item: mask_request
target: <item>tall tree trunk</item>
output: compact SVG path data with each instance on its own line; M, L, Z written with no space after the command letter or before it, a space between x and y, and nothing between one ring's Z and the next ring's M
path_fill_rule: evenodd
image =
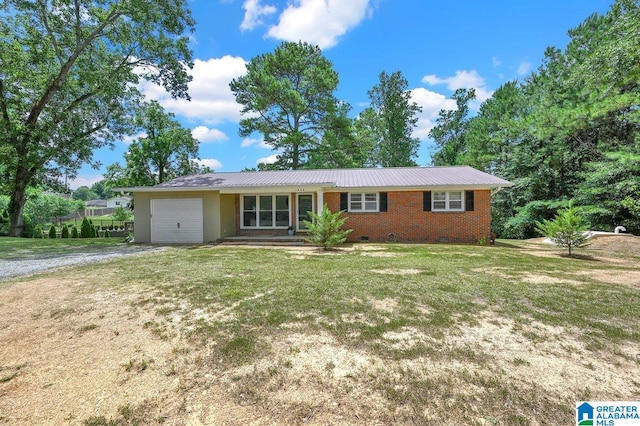
M14 189L11 193L11 198L9 204L9 216L10 220L9 229L9 236L14 237L21 237L23 232L23 216L24 206L26 202L26 189L27 183L26 179L21 180L20 177L23 173L17 173L16 181L14 184Z

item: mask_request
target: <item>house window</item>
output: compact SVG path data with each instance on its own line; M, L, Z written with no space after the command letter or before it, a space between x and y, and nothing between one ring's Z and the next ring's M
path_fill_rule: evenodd
M349 193L349 205L348 211L353 212L379 212L379 200L378 193Z
M242 197L242 222L241 227L246 228L284 228L288 227L290 223L289 212L289 195L247 195Z
M432 211L463 211L464 208L463 203L463 191L451 191L447 192L433 192L432 199Z

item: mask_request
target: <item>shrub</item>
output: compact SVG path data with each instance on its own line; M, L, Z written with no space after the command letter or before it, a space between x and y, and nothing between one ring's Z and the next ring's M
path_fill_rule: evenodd
M49 238L54 239L56 238L57 234L57 230L54 224L52 224L49 229Z
M76 226L74 226L72 227L71 236L73 238L79 238L79 235L78 230Z
M348 218L347 217L341 218L340 217L344 211L340 211L332 213L325 204L319 215L312 212L308 212L313 221L303 221L307 228L310 236L304 240L313 244L322 246L326 251L337 245L345 242L348 235L353 231L352 229L344 230L341 229Z
M110 238L110 234L108 229L104 231L104 238Z
M556 244L568 248L569 256L572 257L572 250L585 245L587 238L584 233L588 228L582 217L571 202L569 207L564 209L559 210L557 214L553 220L544 220L541 222L536 222L537 230Z
M43 237L43 231L40 225L35 225L35 226L33 229L32 237L42 239Z
M66 225L65 224L62 228L61 234L61 238L68 238L70 237L69 230L68 226Z
M125 221L130 220L131 216L131 213L121 206L119 206L114 209L114 211L112 215L113 219L117 221Z
M94 235L94 231L92 227L92 225L87 217L84 217L81 224L80 233L80 237L83 238L92 238Z

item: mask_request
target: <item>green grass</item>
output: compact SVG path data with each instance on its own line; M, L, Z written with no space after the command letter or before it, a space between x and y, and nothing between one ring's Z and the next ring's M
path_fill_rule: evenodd
M101 238L79 239L40 239L0 237L0 260L20 260L43 257L53 257L67 254L97 252L107 249L127 246L121 238Z
M270 358L270 368L236 376L235 397L240 403L267 404L269 393L282 387L292 362L281 354L275 354L274 343L287 335L287 330L302 330L306 334L329 335L344 349L382 359L384 366L356 379L358 384L378 393L388 405L382 411L377 407L361 407L363 412L377 413L380 423L427 423L423 407L430 407L436 419L465 419L469 414L490 424L529 424L534 417L540 424L571 423L575 400L582 400L584 389L576 389L571 401L555 398L536 382L513 381L494 362L495 355L473 343L453 345L449 342L465 330L489 322L525 339L532 348L550 341L577 340L596 359L629 357L615 348L626 344L639 345L640 292L632 286L605 284L590 277L588 272L612 267L589 258L539 257L528 253L512 243L493 246L435 245L381 245L382 256L359 249L324 255L299 253L266 248L220 247L175 247L143 257L126 257L104 264L77 267L101 278L94 286L139 295L134 307L155 313L155 320L143 326L164 339L183 336L192 347L210 348L202 362L208 371L226 372ZM409 330L422 336L422 340L406 346L390 344L384 336ZM25 253L53 250L61 250L65 241L25 242ZM527 370L534 363L524 354L508 356L506 369ZM452 365L448 376L433 376L428 363ZM637 257L615 265L617 271L639 271ZM548 276L553 284L526 282L527 273ZM309 414L309 406L290 407L298 421ZM331 358L322 363L322 370L329 376L338 366ZM356 382L354 378L339 389L338 394L348 394ZM130 369L144 371L136 361L131 361ZM8 242L0 238L0 257ZM68 247L79 248L82 240L70 242ZM420 367L409 368L404 365L416 360ZM563 330L559 336L548 333L550 329Z

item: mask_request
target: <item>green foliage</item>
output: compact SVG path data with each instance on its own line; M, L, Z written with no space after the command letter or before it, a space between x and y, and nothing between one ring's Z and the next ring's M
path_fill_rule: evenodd
M640 154L622 151L604 153L600 161L587 163L585 172L581 174L583 180L578 186L576 193L576 198L580 204L588 207L587 216L594 229L612 231L617 225L623 225L630 233L640 233L640 211L637 207L640 191Z
M101 199L105 199L110 198L112 194L111 193L109 184L104 179L95 183L91 186L90 190L97 194L97 198Z
M75 200L87 201L97 199L99 198L98 194L86 186L81 186L74 191L71 197Z
M110 238L110 234L108 229L104 231L104 238Z
M72 177L85 161L95 164L92 157L94 149L109 145L132 131L131 110L140 101L139 84L141 79L163 86L173 97L189 98L187 91L190 78L186 69L192 66L192 54L189 48L189 33L195 26L186 0L162 1L131 0L127 1L56 2L17 0L2 3L0 10L0 62L3 66L0 89L0 179L11 199L9 210L11 221L10 234L17 237L22 234L26 189L47 181L60 181L65 175Z
M8 235L9 231L9 219L8 206L10 201L9 197L0 195L0 236L4 236Z
M320 246L327 250L345 242L348 235L354 230L341 230L348 218L346 217L340 217L344 211L339 211L334 213L330 211L326 203L319 215L313 212L307 212L313 221L303 221L309 232L309 238L304 240L308 242Z
M112 215L113 219L119 221L126 221L131 219L131 213L123 207L119 206L114 209L114 211Z
M63 225L62 227L61 234L61 238L70 238L70 234L68 225Z
M79 238L79 234L78 230L76 226L73 226L72 229L71 234L71 238L75 238L73 239Z
M93 225L87 217L84 217L81 224L80 234L80 238L94 238L95 236L95 229Z
M202 170L196 161L199 151L199 141L193 137L190 130L185 128L175 119L175 115L171 113L166 113L157 101L153 101L139 108L136 120L136 126L147 135L130 144L125 157L126 163L124 167L117 163L110 166L105 176L107 186L152 186L182 176L211 170Z
M588 229L582 217L575 206L571 203L568 208L559 210L557 214L553 220L546 220L536 222L536 229L542 234L556 244L568 249L569 256L571 256L574 249L584 246L587 240L585 233Z
M420 140L411 136L418 122L418 115L423 109L415 102L411 102L411 92L408 88L408 82L399 70L390 75L383 71L379 74L379 83L367 92L372 105L362 114L365 120L372 118L375 119L370 137L374 137L375 164L384 167L415 166L415 159L420 144Z
M505 238L520 239L531 238L536 235L536 226L537 222L552 218L559 208L564 208L569 206L569 202L565 200L551 201L532 201L521 207L517 207L515 215L506 220L502 229L502 236Z
M570 40L565 49L547 48L542 66L521 82L508 82L494 92L493 96L482 104L477 116L469 117L464 90L458 92L456 110L441 112L436 126L430 134L440 149L433 156L434 164L468 164L498 175L515 183L514 187L503 190L493 200L493 232L503 237L532 237L536 221L548 218L545 211L536 212L536 208L575 198L583 215L597 229L610 230L621 224L634 233L640 233L640 218L633 211L634 200L638 199L640 168L638 158L640 151L640 52L637 48L640 37L640 4L632 0L617 0L606 14L594 14L569 32Z
M76 203L58 195L46 193L39 189L29 189L27 192L27 200L24 207L24 214L26 222L42 224L50 222L52 218L64 216L73 212L76 208Z
M324 134L332 131L334 124L332 117L340 114L339 104L333 94L338 84L338 74L333 70L331 62L324 57L319 47L303 42L283 42L274 52L256 56L247 65L247 73L231 81L230 86L237 102L242 105L241 114L251 116L241 119L239 132L241 136L248 136L255 132L261 133L266 143L279 151L278 161L270 167L280 169L298 169L305 166L310 151L315 150ZM340 132L344 131L344 127L340 125Z
M440 149L440 150L433 155L433 163L436 165L455 165L462 164L462 159L467 149L466 135L470 120L468 119L469 108L468 104L476 98L475 89L457 89L451 98L456 101L457 108L454 110L441 110L436 121L436 125L430 130L429 135Z
M33 231L31 236L34 238L42 239L44 237L42 228L38 223L33 229Z
M57 236L57 230L54 224L52 224L49 229L48 234L50 239L55 239Z

